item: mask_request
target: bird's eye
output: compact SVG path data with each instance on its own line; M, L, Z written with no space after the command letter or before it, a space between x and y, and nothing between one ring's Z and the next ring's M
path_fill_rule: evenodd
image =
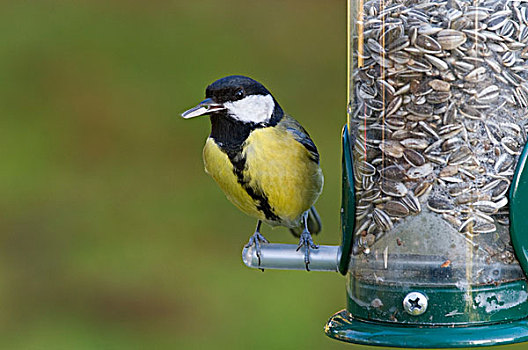
M235 92L235 96L238 100L239 99L243 98L245 94L244 95L244 91L243 89L239 89Z

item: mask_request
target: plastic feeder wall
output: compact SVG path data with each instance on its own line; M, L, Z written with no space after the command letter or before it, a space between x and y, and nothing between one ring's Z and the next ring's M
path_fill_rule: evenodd
M528 181L526 136L528 107L528 4L524 2L488 0L476 4L472 1L348 1L348 120L342 134L342 241L340 246L323 246L312 254L311 270L337 271L346 276L347 307L330 318L324 328L330 338L359 344L413 348L443 348L498 345L528 341L528 294L526 276L528 269ZM295 251L295 245L267 244L263 246L261 268L304 269L303 253ZM243 258L248 267L258 267L254 248L244 249Z

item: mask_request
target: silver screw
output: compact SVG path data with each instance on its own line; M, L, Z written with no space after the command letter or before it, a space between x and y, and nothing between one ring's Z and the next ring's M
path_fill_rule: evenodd
M419 292L411 292L404 298L403 303L404 310L411 315L416 316L423 314L427 309L428 304L428 300L426 296Z

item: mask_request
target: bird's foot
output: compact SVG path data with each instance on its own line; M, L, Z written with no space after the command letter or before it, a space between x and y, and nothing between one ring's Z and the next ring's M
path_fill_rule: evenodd
M260 267L261 261L261 242L264 243L269 243L268 241L260 232L256 231L250 238L248 243L245 246L245 248L248 248L255 244L256 253L258 260L258 264Z
M304 258L305 265L307 271L310 271L309 267L310 259L310 249L317 249L320 247L314 243L310 233L309 231L305 229L302 233L300 237L299 244L296 250L298 251L303 247L305 247Z

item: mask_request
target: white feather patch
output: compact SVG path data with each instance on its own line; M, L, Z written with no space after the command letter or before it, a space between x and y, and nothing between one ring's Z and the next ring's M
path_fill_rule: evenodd
M268 94L269 95L251 95L237 101L224 103L229 115L235 119L243 122L262 123L268 122L272 115L275 105L272 96Z

